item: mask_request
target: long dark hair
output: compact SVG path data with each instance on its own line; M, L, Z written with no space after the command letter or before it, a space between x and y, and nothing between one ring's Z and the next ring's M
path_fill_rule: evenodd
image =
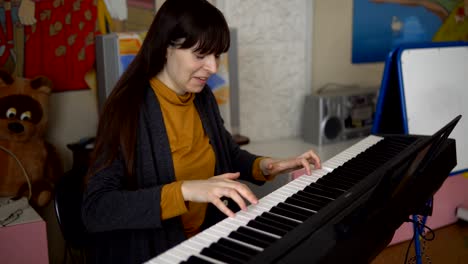
M89 176L110 165L121 153L126 167L126 176L130 177L130 182L134 182L133 176L134 170L139 112L149 80L163 70L166 62L166 55L168 46L174 46L181 49L185 49L195 47L195 51L201 54L220 54L225 52L229 49L230 39L229 30L226 20L221 12L205 0L167 0L157 13L148 31L141 48L135 58L119 80L105 103L99 122L94 151L91 160L91 168L89 172Z

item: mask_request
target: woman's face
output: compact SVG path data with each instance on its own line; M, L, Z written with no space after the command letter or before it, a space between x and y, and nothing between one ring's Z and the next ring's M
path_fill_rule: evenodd
M182 95L188 92L193 93L197 93L201 91L205 85L209 77L217 71L219 63L219 56L214 54L200 54L194 51L194 47L189 49L181 49L174 47L169 47L167 50L167 58L165 66L162 72L158 76L159 79L178 94Z

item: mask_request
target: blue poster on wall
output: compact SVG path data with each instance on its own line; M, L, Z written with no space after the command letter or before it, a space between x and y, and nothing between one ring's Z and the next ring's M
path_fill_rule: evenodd
M352 63L378 62L384 61L389 51L402 44L411 43L417 43L433 41L468 41L468 16L465 5L464 0L354 0L353 21L352 58Z

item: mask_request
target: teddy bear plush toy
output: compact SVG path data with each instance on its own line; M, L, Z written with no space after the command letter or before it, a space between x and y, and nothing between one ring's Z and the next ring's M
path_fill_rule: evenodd
M25 196L30 198L30 204L37 209L45 206L51 201L55 183L63 172L61 161L54 147L44 139L48 118L48 103L52 85L50 80L44 77L38 77L33 79L15 78L7 72L0 69L0 196L18 198Z

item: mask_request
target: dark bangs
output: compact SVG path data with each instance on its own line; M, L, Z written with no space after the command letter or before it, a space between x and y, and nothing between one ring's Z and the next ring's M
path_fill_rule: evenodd
M209 3L201 4L197 1L192 2L198 2L198 4L188 8L192 9L180 17L179 23L172 35L172 44L175 45L179 44L178 48L185 49L195 47L193 51L203 54L214 54L218 55L228 51L230 44L230 35L228 26L222 13L216 8ZM184 43L178 43L176 42L181 39L185 39Z

